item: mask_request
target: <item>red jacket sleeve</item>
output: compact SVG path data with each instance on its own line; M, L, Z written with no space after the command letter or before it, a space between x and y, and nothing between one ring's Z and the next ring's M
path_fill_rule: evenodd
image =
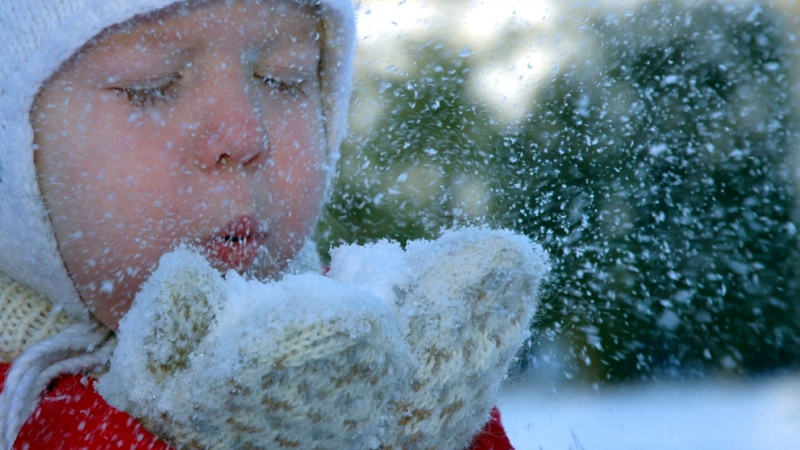
M61 450L112 450L125 449L148 450L170 450L169 446L143 427L131 416L110 406L94 389L94 379L86 376L73 375L60 377L48 386L37 408L22 427L13 446L13 450L38 449ZM9 365L0 363L0 383L4 383Z
M122 449L145 450L173 450L168 445L142 426L131 416L107 404L94 388L95 379L85 376L74 375L59 377L48 387L35 411L22 427L13 447L14 450L32 450L36 449L61 450L115 450ZM499 410L494 409L490 420L481 432L475 437L472 447L468 450L513 450L500 422ZM0 390L10 365L0 363Z
M514 450L507 436L502 424L499 410L496 407L492 409L490 421L484 427L482 431L474 437L472 445L469 450Z

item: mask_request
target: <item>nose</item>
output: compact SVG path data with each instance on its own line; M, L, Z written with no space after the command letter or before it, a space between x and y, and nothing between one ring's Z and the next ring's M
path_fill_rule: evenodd
M262 118L262 112L248 91L247 83L229 73L220 74L206 85L205 93L201 97L202 118L199 129L194 131L195 144L197 152L197 162L203 170L212 170L231 167L240 167L259 161L268 148L268 137Z

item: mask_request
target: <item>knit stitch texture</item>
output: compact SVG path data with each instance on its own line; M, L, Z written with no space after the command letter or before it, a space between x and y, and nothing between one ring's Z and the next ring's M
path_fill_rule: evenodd
M221 276L200 257L185 248L165 256L120 325L119 342L108 373L101 378L96 388L111 405L131 413L177 448L208 449L294 448L315 449L463 449L487 420L501 382L521 342L528 336L528 327L538 304L536 291L549 266L541 248L524 237L505 231L465 229L444 234L438 241L411 241L404 252L394 243L344 247L334 253L328 278L313 274L287 276L282 281L267 283L244 280L232 271ZM388 263L382 274L374 266Z
M9 362L18 357L27 346L40 341L55 334L74 322L62 311L54 309L53 305L50 301L31 289L17 282L0 272L0 361Z

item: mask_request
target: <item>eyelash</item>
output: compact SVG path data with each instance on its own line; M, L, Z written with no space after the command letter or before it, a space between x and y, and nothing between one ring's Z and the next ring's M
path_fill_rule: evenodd
M181 86L180 81L182 77L178 74L161 85L147 88L119 87L112 87L111 89L117 92L118 96L124 95L133 106L139 108L145 108L149 106L155 106L156 102L161 101L168 103L175 98ZM271 77L263 77L258 75L254 75L263 84L272 89L276 89L280 92L286 93L296 99L301 95L305 95L303 88L304 81L287 82Z
M257 78L261 80L262 83L272 89L276 89L280 92L287 93L296 99L301 95L305 95L303 88L303 81L289 82L285 82L275 78L268 77L264 77L256 75Z
M132 105L138 108L143 108L155 105L157 101L161 101L168 103L176 96L180 87L180 79L182 78L179 74L160 85L147 88L131 88L113 87L112 89L116 91L118 95L124 95Z

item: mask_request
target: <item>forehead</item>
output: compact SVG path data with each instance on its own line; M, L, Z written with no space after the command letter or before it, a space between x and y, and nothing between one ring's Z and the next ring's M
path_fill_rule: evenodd
M129 21L109 28L89 43L89 47L134 46L147 46L189 43L199 40L210 40L243 39L281 45L293 44L318 46L321 38L321 21L317 9L292 0L214 0L183 2L147 15L140 16Z

